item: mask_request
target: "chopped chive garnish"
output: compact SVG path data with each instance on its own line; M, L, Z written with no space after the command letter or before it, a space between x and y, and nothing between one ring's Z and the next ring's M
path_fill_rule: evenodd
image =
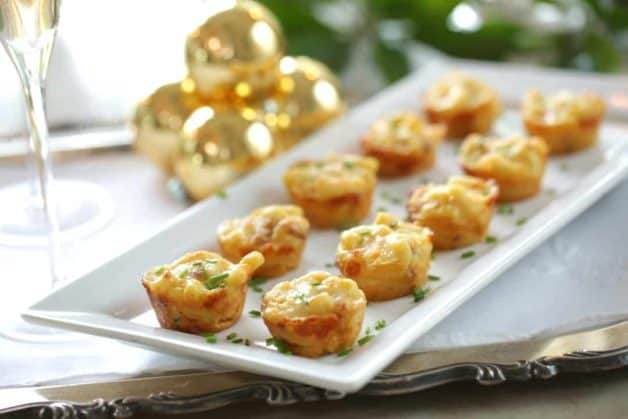
M209 333L203 333L200 335L204 337L206 342L211 343L216 343L217 341L217 339L214 333L213 333L207 332Z
M327 268L334 268L335 266L335 264L333 263L326 263L325 266Z
M241 338L239 338L231 340L231 343L236 344L244 343L242 342L245 341Z
M264 277L255 277L250 280L249 283L250 288L254 291L259 293L263 292L263 288L261 288L261 285L265 283L268 279Z
M154 270L154 274L158 275L162 275L165 271L165 267L164 266L160 266L162 267L159 267Z
M433 251L431 254L431 260L435 260L436 259L436 255Z
M349 161L345 161L344 160L343 165L346 169L352 169L354 167L354 163Z
M229 334L226 337L226 339L230 341L236 338L237 338L237 333L233 332Z
M386 212L388 211L386 207L381 206L376 208L375 212Z
M510 204L503 204L498 207L497 212L498 214L507 215L511 215L514 213L514 209L512 205Z
M365 335L371 335L372 333L372 331L370 327L367 327L365 330Z
M287 348L285 341L279 339L273 338L268 338L266 341L266 345L269 346L275 346L280 353L288 355L291 355L291 353Z
M253 318L261 317L261 312L258 310L252 310L247 313L251 316L249 317L255 317Z
M314 282L310 284L310 285L314 287L319 286L323 283L319 281L316 282Z
M526 223L527 219L525 217L523 218L519 218L521 219L517 220L516 225L519 226L520 226Z
M414 302L419 302L423 300L429 292L429 288L417 288L413 290L412 294L414 298Z
M439 281L441 278L439 276L433 275L428 275L428 279L431 281Z
M251 343L249 339L248 338L244 340L244 345L249 346L250 346Z
M393 204L400 204L404 201L402 199L386 191L385 191L381 193L381 197L386 200Z
M493 244L497 242L497 238L494 236L488 235L487 237L486 235L485 242L488 244Z
M463 259L471 258L471 257L475 256L476 252L474 251L468 251L463 253L459 256Z
M385 320L381 319L383 320L378 320L375 324L375 330L380 330L386 327L386 320Z
M357 341L360 346L362 346L369 342L369 341L375 336L368 334L367 335L361 338Z
M371 234L371 232L369 231L364 231L359 233L361 237L362 236L370 236Z
M184 269L179 275L179 278L183 278L187 276L189 272L188 269Z
M352 352L352 348L348 348L340 351L336 354L338 357L342 357L346 356Z
M227 193L223 190L218 190L220 191L215 192L216 197L217 197L221 199L226 199L227 197Z
M204 283L207 289L212 290L217 288L224 287L225 283L225 279L229 276L229 273L225 272L224 273L212 276L206 280L205 281Z

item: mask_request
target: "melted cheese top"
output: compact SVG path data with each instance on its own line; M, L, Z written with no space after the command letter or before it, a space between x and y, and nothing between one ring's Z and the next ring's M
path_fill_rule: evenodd
M304 239L309 231L309 223L303 215L303 211L300 207L293 205L271 205L256 209L243 219L229 220L224 222L219 226L218 233L224 243L230 243L239 246L254 246L270 242L281 242L295 238Z
M247 255L237 264L233 264L214 252L199 251L184 256L171 264L155 268L144 275L144 282L155 294L168 297L173 300L196 300L204 298L208 294L219 290L238 286L247 281L250 274L262 264L264 260L263 256L257 252L252 252Z
M404 266L410 264L413 257L423 249L428 258L432 248L431 243L432 233L429 229L401 221L391 214L385 213L378 213L373 225L358 226L345 231L341 234L337 256L341 259L345 257L352 257L359 255L368 264L398 264Z
M315 271L290 281L279 283L264 295L264 317L287 317L292 318L333 314L341 307L352 304L365 305L366 301L363 293L353 280L332 275L322 271Z
M438 80L427 92L425 98L427 107L436 111L464 111L474 109L496 98L495 92L483 83L464 74L459 72L453 72Z
M375 187L378 162L374 158L349 155L331 155L321 160L305 160L293 164L284 175L284 182L291 193L309 198L322 199L329 199L349 194L360 194L371 191Z
M500 171L519 175L526 174L538 175L544 173L545 162L548 151L546 143L538 137L532 137L512 136L504 138L490 138L479 135L473 134L464 141L460 150L460 158L463 165L471 169L483 169Z
M408 207L412 220L425 216L450 217L458 221L462 221L486 210L487 204L497 198L498 189L494 181L490 180L486 181L475 177L465 176L454 176L445 184L430 184L416 189L411 195L408 202Z
M544 96L537 90L532 90L526 95L523 102L523 111L525 119L531 119L539 121L549 125L553 125L569 123L577 123L582 120L595 120L601 118L604 112L604 102L597 96L589 93L577 94L566 91L562 91L548 97Z
M421 119L412 113L408 112L403 112L392 116L392 117L379 119L371 126L365 135L364 139L374 146L391 149L403 153L415 151L422 151L427 147L433 147L438 143L444 134L444 130L441 126L425 124Z

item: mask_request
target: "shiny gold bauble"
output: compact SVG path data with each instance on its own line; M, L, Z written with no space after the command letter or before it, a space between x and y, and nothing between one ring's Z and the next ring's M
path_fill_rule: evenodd
M275 141L272 133L266 124L261 120L260 113L250 108L241 108L214 106L203 106L190 115L184 124L181 134L180 148L175 163L175 171L190 196L197 200L203 199L220 190L239 177L261 164L275 153Z
M248 99L264 95L272 89L277 77L277 65L283 54L285 46L285 39L280 25L271 12L260 4L250 1L237 1L232 7L210 16L206 21L189 35L186 42L185 55L189 76L202 96L207 100Z
M266 114L265 120L277 133L282 148L287 148L304 137L308 135L345 111L346 107L341 87L337 78L324 64L307 57L292 57L286 56L281 59L279 66L279 74L274 95L270 98L263 101L262 107Z
M164 169L167 173L171 173L173 169L173 160L179 146L179 134L184 122L193 111L201 105L190 84L185 82L169 84L159 88L137 106L134 117L132 122L135 134L134 139L134 145L139 152Z

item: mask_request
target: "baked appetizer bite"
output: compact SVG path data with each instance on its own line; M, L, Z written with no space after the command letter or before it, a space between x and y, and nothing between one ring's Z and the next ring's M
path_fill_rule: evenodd
M345 231L341 235L336 255L336 263L342 275L354 279L369 301L389 300L410 294L415 288L420 287L426 282L432 254L432 232L427 228L401 221L390 213L377 213L374 224L358 226Z
M259 251L264 257L264 264L256 270L256 275L274 277L282 274L297 267L300 263L309 230L309 223L303 215L303 211L300 207L292 205L271 205L256 209L245 218L225 221L218 227L218 241L223 255L231 261L236 261L253 250Z
M142 279L142 283L148 294L152 306L162 327L190 333L219 332L231 326L240 318L247 290L247 284L253 272L263 264L265 258L258 252L252 252L243 257L237 264L233 264L215 253L206 251L197 251L185 255L171 264L162 266L145 273Z
M284 183L294 203L303 208L307 218L314 226L342 228L356 224L367 216L371 205L373 192L377 183L376 175L379 163L374 158L349 155L330 155L324 159L318 160L303 160L292 165L284 175Z
M385 176L397 176L406 175L417 171L431 168L434 164L437 146L444 136L445 132L445 126L424 123L419 117L409 112L403 112L395 115L377 120L362 137L361 144L364 154L376 158L379 162L379 169L378 174Z
M605 111L605 104L601 98L593 94L587 93L579 94L563 91L551 96L546 97L536 89L526 95L523 102L523 118L525 126L529 134L541 137L545 140L550 149L550 154L564 154L589 148L597 142L599 127Z
M498 200L504 202L521 200L536 195L540 190L548 153L548 148L543 140L538 137L532 137L512 136L504 138L490 138L475 134L471 134L462 144L459 154L459 162L466 174L485 179L493 179L497 182L499 189Z
M446 184L429 184L417 188L411 193L407 203L408 218L413 223L429 228L434 234L433 242L436 249L441 250L454 249L482 241L486 236L498 194L497 184L491 179L487 180L468 176L455 176L450 178Z
M351 348L362 326L366 304L366 297L353 280L334 276L324 271L315 271L290 281L279 283L264 295L262 303L262 317L271 334L274 338L284 342L287 349L294 354L309 357L317 357Z
M462 138L471 133L486 133L490 128L501 111L501 104L495 91L483 83L460 72L453 72L438 80L427 92L424 99L424 111L429 121L444 124L447 128L447 136L451 138Z

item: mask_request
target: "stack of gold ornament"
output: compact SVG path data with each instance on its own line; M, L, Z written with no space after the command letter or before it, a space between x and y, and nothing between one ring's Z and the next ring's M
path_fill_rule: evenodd
M344 111L345 107L338 80L325 65L309 58L284 56L285 41L280 25L270 11L253 1L237 1L229 8L211 16L187 37L185 56L189 75L181 82L160 87L137 107L134 120L136 148L170 174L176 174L192 198L202 199L220 190L235 179L293 145Z

